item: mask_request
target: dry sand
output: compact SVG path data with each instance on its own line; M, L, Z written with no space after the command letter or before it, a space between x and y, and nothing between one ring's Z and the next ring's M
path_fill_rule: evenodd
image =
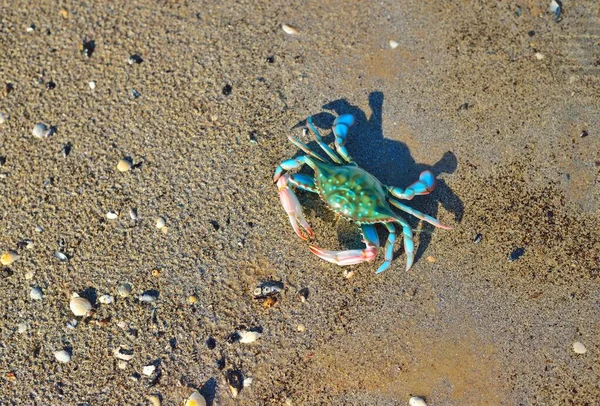
M322 1L166 1L72 2L0 1L0 111L10 116L0 127L0 155L7 159L0 169L0 250L10 250L26 237L34 242L0 277L0 403L4 405L143 405L147 394L160 394L164 405L181 405L195 387L217 404L370 405L406 404L411 395L424 396L429 405L600 405L600 237L599 230L600 106L598 48L600 2L566 1L562 22L547 12L549 1L392 1L362 2ZM354 113L358 121L349 133L348 148L358 163L385 183L405 187L428 167L441 179L433 195L415 198L410 204L455 228L449 232L408 220L418 232L417 264L407 273L400 243L390 270L374 275L381 260L345 269L319 260L293 232L270 179L277 163L299 152L285 138L311 114L324 130L339 113ZM361 246L356 226L337 220L314 196L298 193L321 246L333 249ZM275 305L266 309L251 293L260 281L279 280L286 286ZM92 300L96 312L70 329L69 297L73 291ZM253 344L229 343L229 336L241 326L261 328L264 334ZM254 380L233 400L225 379L232 370ZM133 348L134 358L121 370L112 352L121 345ZM38 121L57 128L46 140L32 137L31 130ZM135 168L122 174L115 169L119 159L130 156ZM133 295L124 299L116 293L120 282L132 283ZM138 294L150 290L160 295L154 303L139 303ZM67 364L57 362L53 353L66 348L73 355ZM81 54L83 40L96 44L90 57ZM30 300L30 287L40 286L44 299ZM281 22L298 27L299 35L284 34ZM142 367L154 363L158 368L150 378L142 374ZM156 217L165 217L167 233L155 228ZM580 340L588 352L576 355L571 346ZM59 249L71 258L64 264L52 256ZM310 291L304 304L295 295L303 287ZM99 296L113 294L115 303L100 304ZM129 219L129 208L138 208L138 222ZM143 63L127 63L131 54L141 55ZM105 217L110 209L121 214L115 221ZM519 248L523 254L514 262L507 259ZM356 271L352 279L343 278L343 269ZM60 152L67 143L72 149L66 157Z

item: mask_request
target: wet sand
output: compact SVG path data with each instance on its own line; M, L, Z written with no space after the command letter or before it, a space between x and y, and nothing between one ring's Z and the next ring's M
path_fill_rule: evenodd
M181 405L195 388L218 405L383 405L406 404L411 395L423 396L429 405L596 405L600 396L600 315L600 187L599 84L597 2L566 2L561 22L555 22L546 1L488 2L383 1L235 2L137 1L97 3L0 1L0 109L9 119L0 124L1 251L16 250L20 259L3 269L0 285L0 405L143 405L146 395L159 394L163 405ZM338 114L353 114L357 119L346 144L355 161L386 184L407 187L427 168L439 177L435 192L415 198L408 205L438 218L454 230L439 230L406 215L416 234L417 261L407 273L402 244L398 241L391 269L376 276L382 252L374 262L342 268L316 258L292 231L271 179L277 163L299 153L285 136L294 133L313 148L319 147L299 129L310 114L325 134ZM361 248L357 226L336 218L315 195L297 192L322 248ZM254 298L255 287L265 281L281 281L285 287L271 307ZM88 297L95 311L71 328L70 294ZM260 328L263 334L251 345L231 341L231 333L244 328ZM226 380L233 370L253 381L233 399ZM134 358L122 370L112 352L122 346L133 349ZM33 138L32 127L40 122L57 128L50 138ZM135 168L122 174L115 167L122 157L131 157ZM53 353L66 348L72 355L69 364L58 363ZM123 298L116 291L123 281L132 284L133 295ZM137 296L149 290L159 296L153 303L141 303ZM576 340L586 345L586 354L576 354L571 347ZM83 41L94 41L93 53L81 54ZM31 287L41 288L43 300L30 299ZM285 34L282 22L298 28L299 35ZM141 370L150 363L158 368L149 378ZM166 231L154 227L158 216L166 219ZM112 305L98 302L105 293L116 298ZM303 303L296 293L306 287L310 295ZM65 263L54 258L56 250L70 257ZM116 220L106 219L110 210L119 214ZM127 62L136 53L143 62ZM127 213L136 207L137 222ZM18 243L30 238L31 249Z

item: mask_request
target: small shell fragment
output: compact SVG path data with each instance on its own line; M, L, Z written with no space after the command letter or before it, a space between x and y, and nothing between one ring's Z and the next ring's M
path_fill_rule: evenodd
M399 45L399 43L397 41L390 39L388 43L389 43L390 48L393 49L397 48Z
M71 356L68 351L65 350L55 351L54 355L57 361L61 362L62 363L67 363L70 361L71 357Z
M110 304L114 302L114 298L110 295L108 294L107 294L100 296L99 299L98 299L100 303L105 304Z
M45 124L41 123L37 123L33 128L32 131L32 135L37 138L46 138L49 136L49 132L48 128Z
M237 398L238 394L243 388L243 382L244 378L240 371L229 370L227 374L228 387L229 387L231 394L233 398Z
M145 397L152 405L153 406L161 406L161 401L159 396L155 395L149 395Z
M17 332L20 334L22 334L26 332L28 328L28 327L27 323L20 323L17 327Z
M86 299L82 297L73 297L70 301L70 308L72 312L75 316L85 316L91 311L92 307L91 303Z
M299 33L298 29L294 27L287 24L282 24L282 28L285 33L291 35L298 35Z
M59 251L57 251L54 253L54 257L56 258L61 262L66 262L68 261L68 257L63 253Z
M139 296L139 301L142 302L151 303L156 301L157 299L157 295L150 292L145 292Z
M154 372L156 370L156 366L152 365L146 365L148 366L144 366L142 370L142 373L147 376L151 376Z
M268 282L263 282L258 286L254 289L253 293L255 299L263 299L272 296L278 295L284 288L284 284L280 282L276 281L266 281Z
M193 295L192 295L188 297L188 300L189 304L194 304L198 302L198 300L197 296Z
M114 355L117 359L125 361L130 361L133 357L134 355L132 350L125 349L121 347L119 348L114 350Z
M114 211L110 210L112 211L107 212L106 217L108 218L106 219L113 220L118 219L118 213Z
M206 406L206 401L204 397L197 391L194 391L189 397L186 401L185 406Z
M578 341L574 343L573 344L573 351L578 354L584 354L588 351L587 350L583 343L582 343Z
M166 226L166 220L162 217L158 217L156 220L156 228L161 229Z
M299 324L297 327L297 331L300 332L305 332L306 330L306 326L303 324Z
M355 274L355 272L353 271L348 270L344 270L343 272L343 276L347 279L351 279Z
M545 58L544 54L537 52L538 53L534 53L536 54L534 55L537 60L541 60Z
M2 112L0 112L0 124L2 124L8 120L8 115L6 113Z
M132 292L132 286L128 283L121 283L118 287L118 294L122 297L128 297Z
M124 159L126 158L122 159L118 162L117 167L118 171L122 172L126 172L130 170L131 170L132 166L133 166L131 161L128 159Z
M31 299L36 300L42 300L43 296L43 294L40 288L38 287L32 287L29 295Z
M0 258L0 262L1 264L6 266L10 265L16 261L19 257L19 255L14 251L10 250L4 253L3 253L1 257Z
M300 301L300 302L304 303L308 299L309 293L309 289L305 287L299 290L297 296Z
M411 397L409 400L409 406L427 406L425 400L419 397Z
M130 218L135 221L138 219L138 215L137 208L131 208L129 211Z
M96 81L90 81L88 84L90 88L90 89L94 90L96 87Z
M256 331L251 331L241 330L243 331L238 331L237 334L239 336L239 340L238 341L245 344L251 343L257 340L261 335L262 334Z

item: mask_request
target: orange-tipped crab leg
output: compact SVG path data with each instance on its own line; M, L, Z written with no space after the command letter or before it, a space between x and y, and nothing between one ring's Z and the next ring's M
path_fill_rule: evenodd
M388 197L389 202L394 206L399 209L410 214L439 228L450 230L453 227L446 226L441 224L439 220L423 213L410 207L403 204L397 200L391 197Z
M332 130L335 136L335 144L336 150L341 157L347 162L351 162L353 161L348 152L345 146L346 139L348 132L349 127L354 123L354 117L350 114L344 114L336 118L333 124Z
M435 187L436 181L434 174L431 171L427 170L420 173L419 180L415 182L406 189L404 190L400 188L396 187L390 187L388 188L391 194L398 199L411 200L414 196L419 195L426 195L433 191Z
M302 209L297 197L289 185L290 175L286 174L278 178L277 183L280 198L283 206L289 217L290 222L297 235L304 240L307 240L314 237L314 233L303 215Z
M314 254L327 261L341 266L361 263L374 260L377 254L377 249L379 246L379 240L374 225L366 224L361 226L363 237L363 241L366 245L365 249L361 250L333 251L325 250L314 245L310 245L310 249Z

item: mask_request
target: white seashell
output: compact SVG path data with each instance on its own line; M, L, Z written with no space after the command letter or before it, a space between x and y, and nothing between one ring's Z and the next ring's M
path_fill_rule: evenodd
M54 253L54 257L56 258L61 262L66 262L68 261L68 257L63 253L59 251L57 251Z
M144 375L149 376L151 376L154 372L156 368L154 365L146 365L148 366L144 366L142 371Z
M70 361L71 357L71 355L65 350L62 350L54 352L54 357L55 355L56 360L62 363L67 363Z
M49 133L49 131L46 125L42 123L39 123L34 126L32 131L32 135L37 138L44 138L48 137Z
M398 47L399 45L399 43L397 41L393 40L390 39L389 41L389 45L391 49L394 49Z
M545 55L544 57L544 54L537 52L539 53L535 53L535 55L536 59L540 60L544 59Z
M285 33L291 35L298 35L299 33L298 29L292 26L286 24L282 24L282 28Z
M110 295L106 294L99 297L99 302L103 304L110 304L114 302L114 298Z
M25 323L20 323L17 327L17 331L20 335L21 334L25 333L28 328L28 325Z
M133 357L134 356L132 351L125 350L121 348L117 348L119 349L115 349L114 354L115 357L121 360L126 361L130 361Z
M409 400L409 406L427 406L425 400L419 397L411 397Z
M131 208L129 211L130 218L135 221L138 219L138 213L136 208Z
M247 343L251 343L257 340L261 335L261 333L254 331L238 331L237 333L239 336L239 342L242 343L246 344Z
M351 279L355 274L355 272L353 271L348 270L344 270L343 272L343 276L348 279Z
M19 257L19 255L14 251L10 250L2 254L0 258L0 262L1 264L6 266L10 265L16 261Z
M139 296L139 301L142 302L151 303L155 301L156 301L157 297L153 295L149 294L143 294Z
M132 290L132 286L128 283L121 283L118 287L118 294L122 297L127 297L131 294Z
M91 303L87 299L80 297L73 297L70 301L70 308L75 316L85 316L91 311L92 307Z
M132 169L132 164L130 160L126 159L122 159L118 162L117 167L118 171L122 172L126 172Z
M185 406L206 406L206 401L204 397L197 391L194 391L189 397L186 401Z
M96 87L96 81L90 81L88 84L90 88L90 89L94 90Z
M578 354L584 354L588 351L587 350L583 343L579 342L575 342L574 344L573 342L573 351Z
M158 217L156 221L156 228L161 229L166 226L166 220L162 217Z
M30 291L30 298L34 300L42 300L43 296L41 289L38 287L32 287Z
M117 213L113 211L108 211L106 215L109 220L113 220L118 218L118 213Z

